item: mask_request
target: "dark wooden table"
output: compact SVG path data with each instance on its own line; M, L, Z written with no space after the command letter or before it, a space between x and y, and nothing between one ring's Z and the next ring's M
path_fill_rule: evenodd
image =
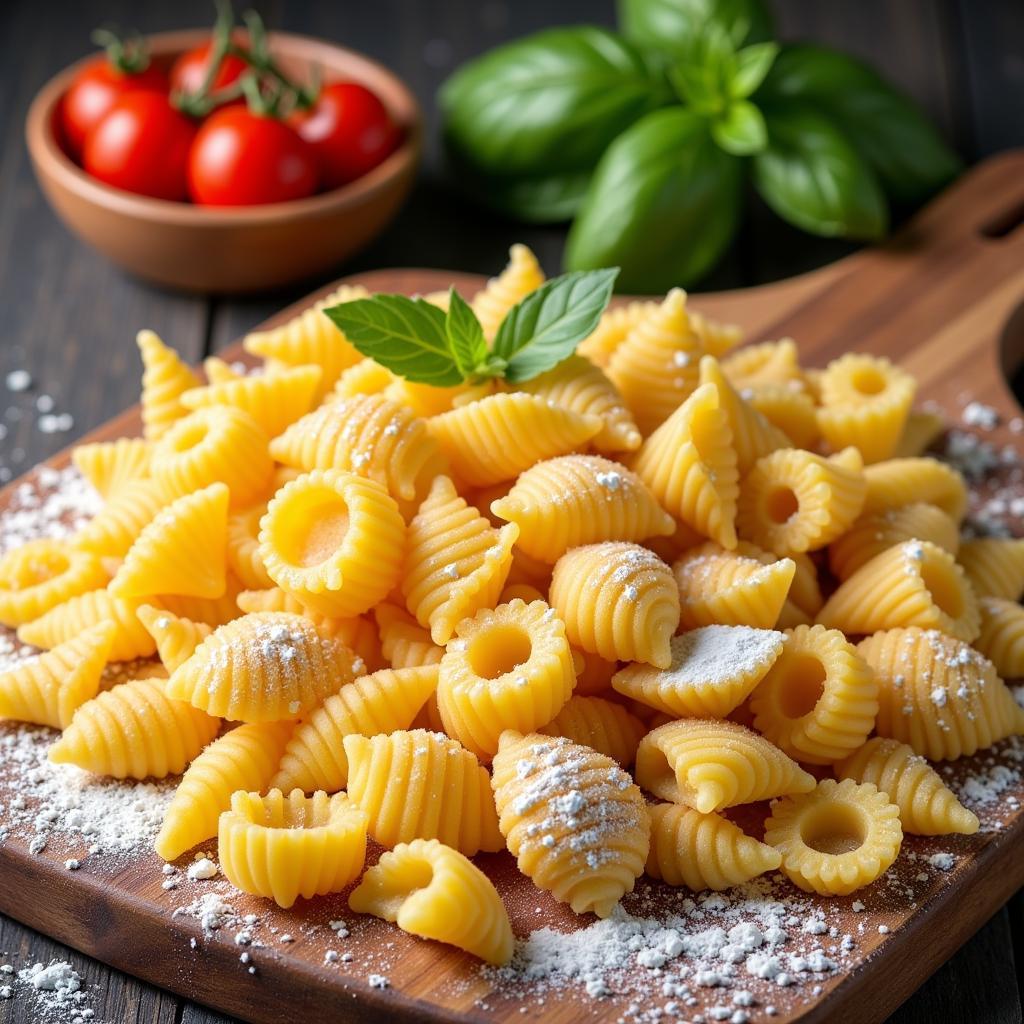
M0 11L0 480L16 475L136 400L140 371L133 339L137 327L151 326L193 362L216 351L270 313L321 282L244 300L171 294L139 284L78 243L53 217L35 184L22 140L23 119L32 95L50 74L87 51L89 28L107 21L148 31L208 24L213 14L208 0L65 0L3 0ZM556 22L613 21L611 0L308 0L257 4L271 26L331 38L381 59L405 77L421 100L429 122L427 159L415 194L393 227L357 260L337 273L387 266L431 266L489 272L499 268L512 241L527 241L551 271L558 268L565 234L561 228L526 228L470 209L447 187L436 140L435 88L458 63L500 42ZM1024 142L1024 5L1018 0L823 0L773 0L781 35L836 44L867 58L920 101L963 155L970 160ZM1022 1021L1020 976L1024 975L1024 897L1017 895L891 1019L893 1023ZM86 982L97 1021L162 1024L228 1024L226 1018L120 975L0 916L0 961L69 958ZM748 226L707 287L732 287L783 277L848 252L846 245L807 238L771 219L753 201ZM0 1002L0 1024L28 1024L38 1019L31 998ZM26 369L35 382L29 393L8 393L1 384L6 373ZM46 432L39 423L52 398L53 413L71 414L69 429Z

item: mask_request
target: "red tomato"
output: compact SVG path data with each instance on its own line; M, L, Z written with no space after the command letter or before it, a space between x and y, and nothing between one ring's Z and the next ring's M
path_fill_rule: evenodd
M211 52L213 44L211 40L181 55L172 65L170 73L170 83L173 90L189 95L198 92L204 84L209 68ZM239 57L229 53L224 58L212 84L212 90L219 90L235 82L247 69L247 63Z
M78 73L62 99L59 110L60 128L72 155L80 158L87 134L107 113L120 96L133 91L147 91L161 93L167 92L167 80L163 72L151 65L138 73L123 72L104 55L90 62Z
M339 82L325 86L311 109L294 113L289 120L299 135L313 147L320 164L321 185L325 188L335 188L361 176L383 161L398 146L401 133L381 101L372 91L355 82Z
M187 170L189 150L196 133L195 123L171 106L166 96L151 92L130 92L119 98L107 114L86 137L83 164L88 173L107 184L132 192L169 200L184 200L187 195Z
M229 106L217 110L201 126L191 151L188 167L189 192L195 203L224 206L254 205L287 201L312 195L317 185L316 162L310 147L284 123L271 117L256 114L243 107Z

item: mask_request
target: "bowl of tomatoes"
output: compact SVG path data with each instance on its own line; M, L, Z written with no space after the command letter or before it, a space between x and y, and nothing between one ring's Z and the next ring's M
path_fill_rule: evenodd
M26 138L36 175L52 207L74 233L134 274L163 286L201 292L248 292L278 286L325 273L362 248L388 225L411 188L420 156L422 117L415 98L399 78L377 62L333 43L284 33L263 33L257 24L249 32L196 30L160 33L136 41L106 40L107 52L87 57L56 75L38 92L27 117Z

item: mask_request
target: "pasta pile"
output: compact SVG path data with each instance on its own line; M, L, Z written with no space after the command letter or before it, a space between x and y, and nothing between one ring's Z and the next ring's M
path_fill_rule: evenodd
M980 825L931 767L1024 732L1024 715L1000 676L1024 676L1024 541L959 539L968 492L959 474L918 451L914 380L882 357L847 354L820 371L803 369L791 339L738 348L739 331L692 315L681 290L609 312L573 357L517 389L496 381L442 388L408 382L361 354L317 308L245 342L266 364L251 375L212 360L205 383L151 332L141 331L143 437L79 446L72 458L106 504L71 541L34 540L0 559L0 620L45 653L0 675L0 716L62 729L50 758L123 779L183 774L155 846L170 861L218 835L222 869L233 885L284 906L358 882L349 905L500 965L514 952L510 919L492 882L470 857L508 849L532 883L579 912L607 916L642 874L690 889L723 889L776 869L805 891L844 895L879 878L898 856L904 834L974 833ZM507 311L545 279L532 253L517 245L508 268L472 300L489 337ZM747 835L730 817L731 807L771 800L763 835ZM156 656L135 679L104 690L106 663ZM364 872L368 838L388 851Z

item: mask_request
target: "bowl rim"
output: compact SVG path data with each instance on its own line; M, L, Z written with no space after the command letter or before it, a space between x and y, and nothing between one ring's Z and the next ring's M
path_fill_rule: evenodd
M270 46L298 46L313 51L310 60L327 66L326 54L341 55L353 68L352 77L362 81L361 71L368 79L385 79L399 100L398 107L381 97L406 133L398 148L368 173L341 187L304 198L277 203L246 206L202 206L185 201L157 199L118 189L93 179L63 151L52 128L56 107L75 74L99 53L88 54L54 74L35 94L26 117L24 137L39 177L49 176L87 202L126 216L180 226L214 229L230 227L271 225L301 217L312 217L361 205L369 198L391 186L396 178L417 165L422 144L423 118L422 108L406 83L386 66L360 52L322 39L298 34L274 31L269 33ZM150 34L144 37L152 55L170 56L193 47L209 37L209 29L183 29Z

